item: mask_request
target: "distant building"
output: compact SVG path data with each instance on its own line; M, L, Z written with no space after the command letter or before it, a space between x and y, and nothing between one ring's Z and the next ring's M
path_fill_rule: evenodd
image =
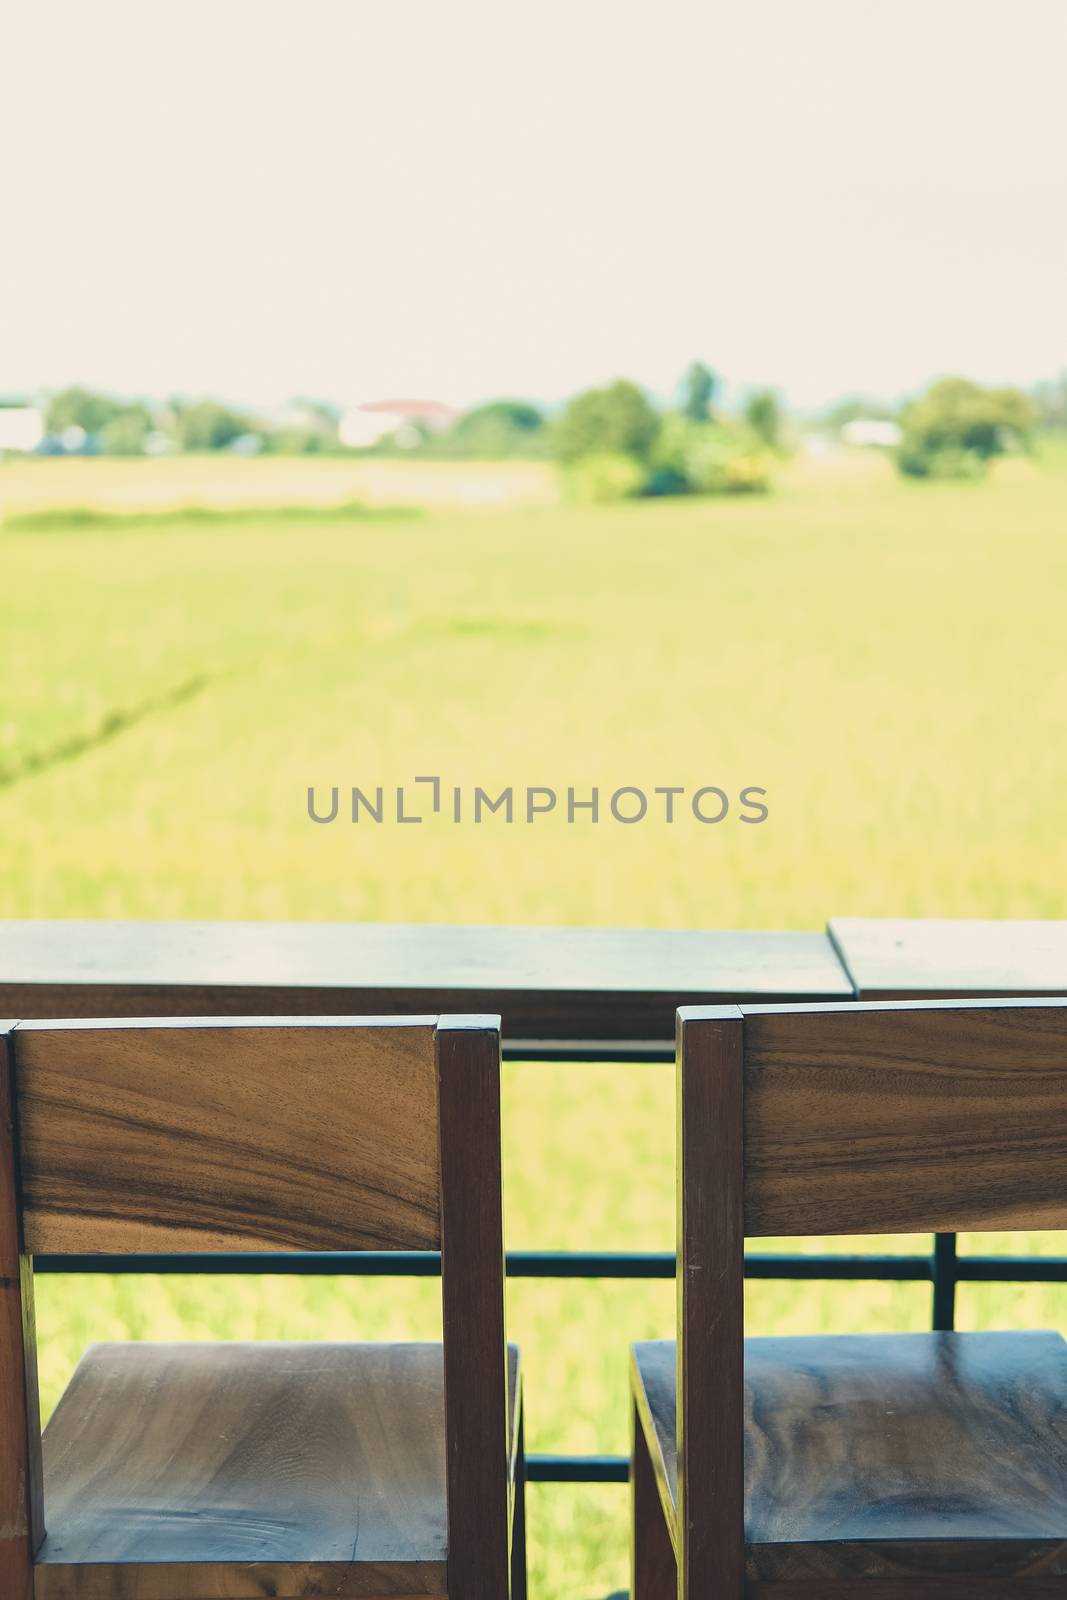
M0 452L32 453L39 448L45 436L44 418L40 409L30 404L6 404L0 401Z
M890 420L867 418L857 418L844 424L841 429L841 439L850 446L865 447L894 448L901 443L902 430L896 422Z
M460 415L457 410L440 402L408 399L396 399L361 404L350 408L342 414L338 429L340 441L348 448L367 449L393 436L400 445L416 444L423 432L441 432L451 426Z

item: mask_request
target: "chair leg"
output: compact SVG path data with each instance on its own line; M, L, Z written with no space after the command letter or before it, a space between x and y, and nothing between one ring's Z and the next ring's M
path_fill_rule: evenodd
M520 1399L515 1470L511 1539L511 1600L527 1600L527 1571L525 1503L526 1474L524 1440L524 1405Z
M677 1564L646 1440L636 1406L631 1406L631 1600L677 1600L678 1592Z

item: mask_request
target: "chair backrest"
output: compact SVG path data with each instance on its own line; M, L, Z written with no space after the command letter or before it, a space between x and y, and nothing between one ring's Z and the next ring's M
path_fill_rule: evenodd
M26 1248L32 1253L170 1253L201 1251L437 1248L440 1239L435 1018L386 1023L331 1017L312 1020L29 1022L18 1025L15 1041L23 1221Z
M309 1250L441 1250L449 1526L449 1575L458 1592L496 1592L498 1571L507 1574L508 1426L500 1158L499 1019L494 1017L190 1019L1 1023L0 1138L0 1436L6 1420L24 1446L14 1464L0 1452L0 1526L31 1559L43 1536L30 1262L34 1254L155 1254ZM5 1534L0 1530L0 1576L5 1574Z
M678 1012L678 1514L686 1595L713 1593L740 1600L744 1585L743 1251L748 1236L1054 1228L1067 1227L1067 1000L690 1007Z

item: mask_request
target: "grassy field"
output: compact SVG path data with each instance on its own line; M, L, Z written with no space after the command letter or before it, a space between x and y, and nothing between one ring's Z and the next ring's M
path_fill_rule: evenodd
M481 463L351 457L267 457L251 459L211 454L174 457L165 460L80 458L8 460L0 472L0 519L60 508L87 508L116 513L153 512L191 507L229 509L270 506L335 506L356 501L375 507L406 503L432 507L490 508L555 503L557 482L550 464L538 462Z
M1062 720L1067 698L1067 463L1054 459L1005 469L983 486L905 485L875 459L796 467L766 500L557 507L548 488L501 493L509 508L477 516L478 496L407 518L338 512L206 519L171 514L204 494L188 464L0 463L0 574L0 916L222 917L819 928L829 914L1067 916ZM508 1240L516 1247L669 1248L673 1224L671 1071L656 1067L566 1068L509 1067L505 1086ZM46 1405L91 1337L432 1335L437 1317L432 1284L42 1279L38 1293ZM527 1356L530 1449L625 1449L625 1345L671 1329L672 1286L522 1283L509 1287L511 1325ZM771 816L761 827L675 822L455 826L440 817L416 828L310 824L306 787L396 785L433 772L466 789L510 785L766 788ZM534 1600L589 1600L625 1584L625 1491L542 1487L531 1492ZM794 1286L753 1284L749 1312L756 1331L920 1327L929 1319L928 1292L917 1286ZM254 475L274 463L237 463L216 504L434 500L395 479L371 492L340 478L319 490ZM965 1326L1062 1324L1062 1292L968 1287L960 1295ZM79 525L75 509L138 507L136 517ZM57 505L68 511L42 526L18 520Z

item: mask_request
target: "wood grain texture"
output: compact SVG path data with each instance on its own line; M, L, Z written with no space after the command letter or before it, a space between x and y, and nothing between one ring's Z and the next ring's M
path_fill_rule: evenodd
M18 1207L18 1175L12 1040L13 1023L0 1022L0 1594L7 1600L33 1600L32 1562L44 1535L40 1429L31 1269L20 1239Z
M907 1583L953 1575L975 1581L1026 1583L1054 1578L1067 1593L1067 1347L1057 1333L979 1333L746 1340L745 1347L745 1528L747 1580L761 1594L766 1585L829 1585L836 1597L840 1581ZM654 1427L653 1445L667 1461L662 1483L673 1482L674 1344L663 1342L635 1346L635 1368ZM721 1380L709 1371L707 1385L718 1394Z
M827 928L859 999L883 999L1067 995L1067 921L1044 921L832 918Z
M514 1375L509 1362L509 1416L515 1420L513 1427L514 1446L511 1457L512 1499L510 1535L511 1556L510 1560L511 1600L527 1600L526 1475L524 1407L521 1391L521 1376L516 1362ZM508 1353L516 1350L512 1345Z
M45 1432L44 1453L51 1528L36 1571L36 1600L250 1600L327 1594L349 1600L445 1596L447 1562L444 1371L441 1345L313 1344L134 1345L93 1346L83 1359ZM508 1351L514 1393L519 1393L518 1352Z
M508 1600L511 1583L509 1532L512 1502L509 1413L509 1376L506 1365L501 1167L499 1018L442 1018L437 1037L440 1146L442 1285L448 1498L448 1590L451 1600Z
M809 1000L850 998L851 987L825 933L796 932L480 927L373 924L0 921L0 1011L22 1017L479 1013L500 1013L507 1040L671 1040L676 1006L721 1000Z
M751 1340L746 1346L746 1435L748 1560L751 1577L812 1580L837 1576L895 1578L944 1572L994 1578L1067 1575L1067 1345L1053 1333L979 1333Z
M15 1034L26 1249L31 1252L165 1252L276 1249L434 1248L440 1241L434 1019L394 1024L352 1021L135 1024L21 1024Z
M677 1539L678 1474L677 1469L677 1345L675 1340L637 1342L631 1348L630 1379L634 1421L646 1454L655 1486L661 1514L673 1545Z
M442 1350L439 1345L232 1343L165 1345L98 1345L86 1352L44 1434L44 1465L50 1530L38 1564L36 1600L111 1600L118 1594L144 1600L234 1600L238 1597L444 1595L447 1544Z
M743 1473L743 1281L742 1018L737 1008L726 1007L698 1017L679 1012L677 1045L678 1303L679 1358L677 1372L677 1548L680 1591L685 1600L714 1595L715 1600L741 1600L744 1580Z
M746 1232L752 1236L933 1231L1050 1229L1067 1227L1067 1002L1032 1001L792 1008L745 1007L744 1135Z
M641 1415L635 1402L631 1408L631 1456L630 1489L631 1499L630 1600L677 1600L678 1590L677 1563L671 1532L664 1510L647 1431L647 1418Z

